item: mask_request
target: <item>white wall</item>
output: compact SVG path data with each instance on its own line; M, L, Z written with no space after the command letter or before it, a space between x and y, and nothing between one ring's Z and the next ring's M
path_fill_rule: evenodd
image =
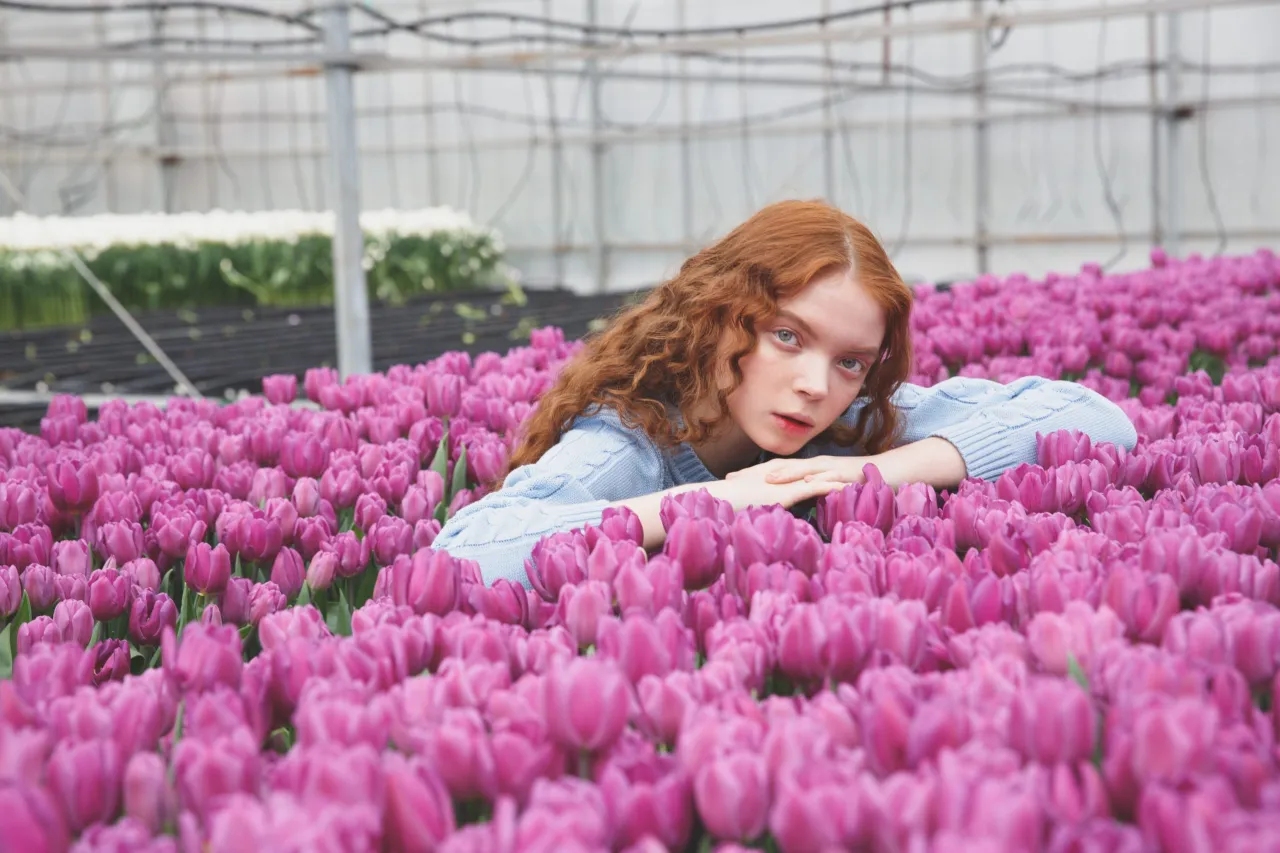
M827 196L874 227L908 278L942 280L976 274L973 126L940 126L936 118L973 115L974 96L917 83L910 95L866 88L882 79L875 69L856 74L863 88L740 84L753 75L823 78L820 67L745 66L650 55L604 61L605 73L650 72L662 81L605 80L601 115L618 126L602 156L610 289L650 284L676 269L687 246L707 243L771 200ZM500 229L531 285L560 279L583 290L596 288L589 93L584 76L418 69L360 74L356 86L361 169L365 207L453 205ZM1141 266L1152 241L1152 120L1146 113L1097 114L1095 103L1148 104L1152 79L1142 70L1124 77L1043 85L1043 73L995 73L990 79L992 113L1048 108L996 95L1049 96L1078 102L1075 113L992 122L990 132L992 271L1040 273L1108 259L1120 248L1098 160L1104 164L1129 242L1117 268ZM1244 73L1183 74L1183 101L1216 107L1183 123L1180 161L1181 225L1205 238L1184 241L1184 250L1213 251L1217 227L1208 202L1211 187L1234 253L1280 243L1280 72L1273 45L1280 30L1280 3L1257 3L1182 13L1182 57L1191 63L1247 69ZM58 213L70 189L84 188L78 212L162 210L166 202L154 154L153 89L127 86L154 73L150 63L62 60L0 63L0 168L23 180L34 212ZM174 209L319 207L330 202L321 78L282 75L280 63L168 63L167 75L256 70L263 79L177 84L171 89ZM1081 72L1149 59L1145 16L1073 22L1015 26L986 60L992 68L1048 63ZM104 30L95 31L93 19L0 12L0 45L94 44L147 34L149 25L141 16L103 16ZM863 5L832 0L687 0L687 27L804 16ZM973 70L972 32L895 37L887 46L891 61L950 79ZM473 7L584 21L585 0L429 3L403 0L374 5L403 19ZM601 24L675 29L678 0L598 0ZM455 58L473 53L400 34L362 42L359 49L404 58ZM235 23L208 16L203 29L207 37L277 38L297 32L269 21ZM555 185L547 117L554 115L565 139L560 160L560 239L574 248L557 258L552 251ZM826 176L821 107L778 121L743 120L834 98L830 181ZM876 38L831 42L830 55L838 61L881 63L887 44ZM725 48L729 57L823 56L823 43L802 37L796 45ZM966 15L972 4L958 0L894 13L892 23L924 22ZM1080 1L986 3L1013 14L1105 7ZM693 124L719 124L690 134L690 181L683 174L679 135L683 95ZM530 116L540 125L449 109L453 103ZM451 29L451 33L508 34L511 24L496 22ZM171 12L170 33L196 33L194 15ZM878 17L831 24L855 32L884 22ZM1232 99L1271 96L1265 106L1229 107ZM724 76L727 85L685 80L681 74ZM1167 55L1164 21L1158 22L1157 56ZM583 63L567 59L560 67L580 73ZM91 88L68 93L70 80ZM686 204L693 227L684 233Z

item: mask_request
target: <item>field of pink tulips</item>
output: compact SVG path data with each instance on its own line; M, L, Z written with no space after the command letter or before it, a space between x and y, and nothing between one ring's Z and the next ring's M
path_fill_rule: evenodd
M437 851L488 853L603 851L1096 851L1100 853L1280 850L1280 354L1280 257L1262 251L1244 257L1170 259L1157 252L1144 271L1108 276L1095 265L1040 281L1016 276L918 292L914 323L919 385L960 374L1006 381L1028 374L1075 379L1120 402L1140 433L1133 453L1064 431L1039 438L1039 462L943 494L915 484L892 490L876 475L823 499L810 518L773 506L736 513L702 491L666 501L662 551L646 555L633 514L611 511L600 525L544 538L528 565L534 588L482 584L477 565L431 548L442 523L504 462L515 430L579 344L548 327L505 355L460 353L343 382L331 370L309 370L302 385L315 407L295 406L296 378L269 377L263 395L228 405L175 399L165 408L109 404L91 420L78 397L57 398L37 435L0 429L0 738L0 851Z

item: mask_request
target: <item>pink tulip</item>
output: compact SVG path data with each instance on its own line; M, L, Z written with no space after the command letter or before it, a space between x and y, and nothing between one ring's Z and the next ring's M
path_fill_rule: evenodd
M159 833L177 816L175 794L168 780L168 770L162 758L156 753L139 752L130 758L124 769L122 792L123 810L127 816L138 821L151 833Z
M416 551L411 556L403 554L395 558L394 562L379 571L374 597L386 595L396 604L409 606L417 614L430 613L443 615L455 609L461 600L461 572L460 561L452 557L448 553L427 548Z
M598 631L599 650L602 657L615 661L632 684L636 684L644 676L649 674L662 676L675 669L693 669L695 650L692 635L678 615L670 610L662 610L655 619L637 615L629 616L621 620L610 618L601 621Z
M47 468L48 486L48 493L55 507L64 512L81 513L91 508L97 499L99 486L97 473L87 461L72 455L64 455Z
M455 829L454 809L447 790L433 768L423 761L406 759L395 753L388 753L384 758L386 786L386 803L383 815L384 841L387 850L399 853L429 853L437 848Z
M724 526L710 518L676 518L670 526L662 552L670 557L681 567L684 588L690 590L702 589L710 585L723 572L725 543Z
M216 809L221 798L240 792L248 793L257 791L261 772L261 758L251 736L246 730L240 729L233 733L207 741L185 738L176 745L173 756L173 774L180 808L207 817Z
M96 822L105 822L115 815L120 803L123 768L116 744L109 740L91 740L87 741L63 741L55 746L50 756L46 771L49 788L64 815L69 829L75 834Z
M1009 743L1027 758L1048 765L1086 761L1091 758L1096 736L1097 717L1089 697L1080 686L1068 680L1035 679L1014 699L1009 718Z
M135 595L129 611L129 637L136 644L142 646L153 646L159 644L165 628L176 628L178 615L176 606L166 593L157 593L151 590L143 590Z
M687 842L692 826L691 782L674 757L654 754L651 745L633 755L618 755L605 764L598 774L599 785L615 825L614 838L616 846L636 844L646 837L656 838L668 849L682 849Z
M582 534L576 531L550 535L540 540L533 547L531 558L526 561L526 568L531 585L545 601L555 603L559 597L560 589L567 584L575 584L586 579L589 550Z
M226 546L220 544L212 547L204 542L194 543L188 548L183 568L185 582L190 589L205 595L213 595L221 593L226 587L231 575L231 558Z
M269 401L276 405L286 405L293 402L297 394L297 377L293 375L280 374L264 377L262 381L264 394Z
M545 677L543 700L546 706L548 732L556 742L567 748L578 750L601 751L612 745L627 724L630 696L626 681L616 665L601 660L578 659L566 664L552 667Z
M88 646L94 630L94 618L89 606L81 600L63 600L54 607L53 619L65 641L74 643L83 648Z
M68 826L55 797L42 787L22 785L0 786L0 837L15 851L31 851L35 853L56 853L67 850L70 843Z
M763 759L756 755L741 752L715 759L698 770L694 776L693 789L698 812L709 832L717 838L747 842L759 836L765 828L768 818L770 801L769 782Z
M166 674L180 689L200 692L222 683L234 689L238 688L243 668L241 644L238 630L232 624L209 627L197 624L189 624L184 629L180 645L172 629L165 627L161 641L161 656Z
M34 564L27 566L20 574L22 589L26 594L30 602L33 613L39 613L48 611L57 599L56 578L54 571L46 566Z

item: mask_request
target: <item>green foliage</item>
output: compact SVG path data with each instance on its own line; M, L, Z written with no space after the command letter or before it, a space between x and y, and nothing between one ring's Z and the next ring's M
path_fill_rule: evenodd
M82 253L86 263L129 311L187 310L213 306L300 306L333 304L331 239L319 233L292 240L268 239L235 243L203 242L185 244L115 245L98 251ZM501 253L492 235L481 231L444 230L424 235L366 233L365 262L368 289L372 299L399 306L415 295L473 290L508 285ZM26 329L48 326L80 324L110 311L61 253L52 250L0 249L0 329Z

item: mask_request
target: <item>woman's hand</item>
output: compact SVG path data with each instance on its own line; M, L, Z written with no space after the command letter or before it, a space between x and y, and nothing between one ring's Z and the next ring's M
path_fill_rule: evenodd
M816 475L775 479L779 462L800 460L773 460L729 474L724 480L709 485L709 491L715 496L729 501L737 511L750 506L767 506L777 504L789 509L808 500L821 497L845 487L847 483L830 472L821 473Z
M939 437L930 437L869 456L819 456L810 458L776 459L729 474L727 480L745 476L759 476L767 483L787 483L835 481L842 485L865 482L864 467L870 463L877 468L885 483L894 488L913 482L923 482L937 489L954 489L967 477L966 461L951 443Z
M818 456L810 458L788 459L774 459L727 475L726 479L731 480L743 477L759 477L767 484L785 484L799 482L835 482L842 487L849 484L864 482L863 466L875 461L873 457Z

